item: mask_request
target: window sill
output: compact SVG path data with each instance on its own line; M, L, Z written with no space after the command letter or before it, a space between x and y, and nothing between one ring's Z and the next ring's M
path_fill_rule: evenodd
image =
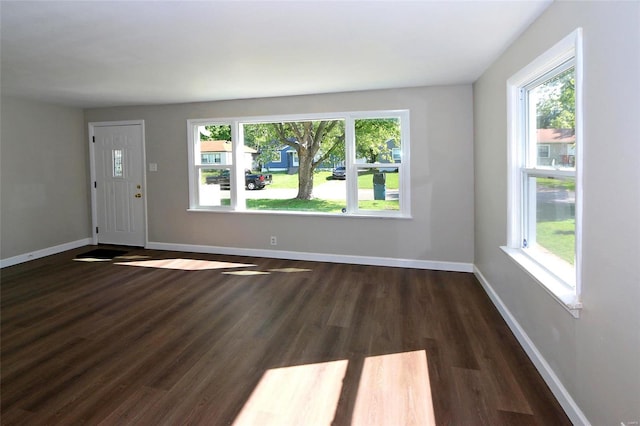
M294 216L320 217L337 218L361 218L384 219L412 219L412 215L400 214L380 214L377 212L346 213L342 214L338 213L325 213L309 211L262 210L238 210L215 208L210 209L204 208L188 208L187 212L210 213L245 214L254 215L271 215Z
M500 248L527 273L575 318L579 318L582 305L574 289L549 271L519 249L502 246Z

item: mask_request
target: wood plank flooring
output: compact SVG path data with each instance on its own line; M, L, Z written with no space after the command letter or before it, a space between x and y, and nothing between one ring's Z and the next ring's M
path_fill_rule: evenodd
M203 425L564 425L570 422L472 274L420 270L157 251L127 248L127 257L104 262L74 261L74 257L95 247L86 247L3 269L0 274L1 308L1 421L3 425L133 424L150 425L198 424Z

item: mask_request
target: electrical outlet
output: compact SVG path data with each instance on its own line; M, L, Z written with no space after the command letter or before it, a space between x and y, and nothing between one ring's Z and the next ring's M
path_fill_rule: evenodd
M274 246L277 245L277 237L275 236L271 236L270 239L270 244Z

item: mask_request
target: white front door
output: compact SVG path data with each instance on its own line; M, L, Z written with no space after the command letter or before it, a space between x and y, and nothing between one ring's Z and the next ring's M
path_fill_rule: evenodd
M97 243L140 246L145 246L145 208L143 144L143 124L105 125L92 123L95 172L94 190L95 194L94 201Z

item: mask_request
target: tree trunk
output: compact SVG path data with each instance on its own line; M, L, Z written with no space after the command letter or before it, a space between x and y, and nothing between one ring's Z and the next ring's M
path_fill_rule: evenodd
M299 160L298 179L299 182L297 199L308 200L312 199L313 187L313 173L314 169L313 164L313 157L309 150L301 148L298 153Z

